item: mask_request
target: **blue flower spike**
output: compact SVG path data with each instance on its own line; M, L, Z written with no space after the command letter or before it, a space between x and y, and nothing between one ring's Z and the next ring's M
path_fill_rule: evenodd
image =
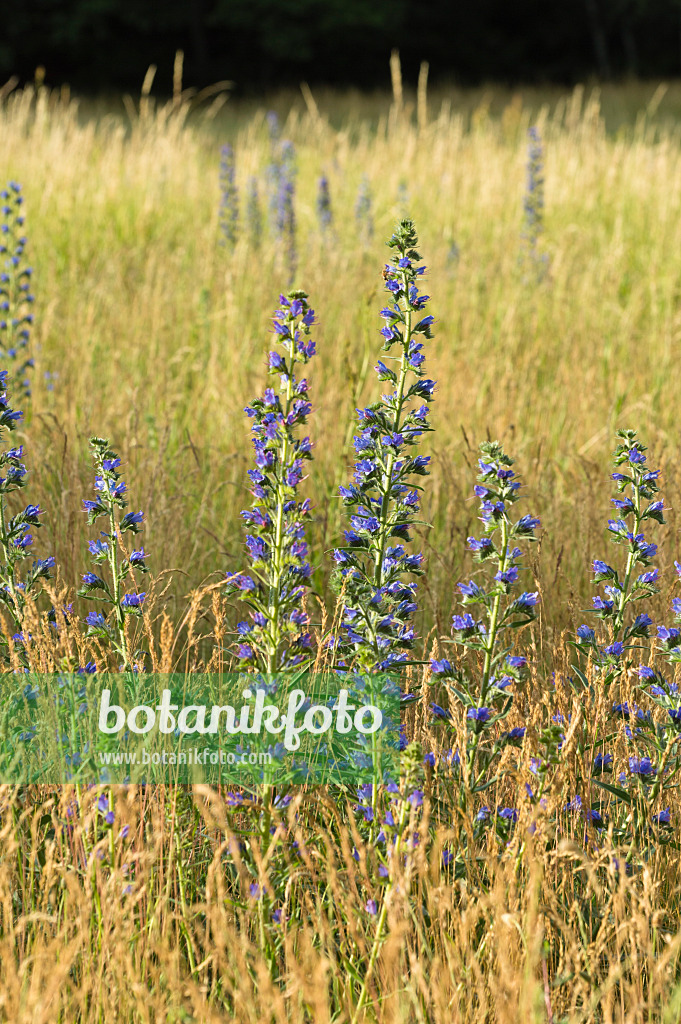
M310 501L298 498L298 488L304 478L306 462L312 458L312 441L302 431L311 412L307 379L296 376L297 367L306 365L315 353L315 342L309 337L316 318L305 291L292 291L280 297L280 305L273 317L274 339L280 350L270 351L268 362L271 384L245 410L251 422L255 466L249 472L253 505L241 513L247 526L246 546L251 563L249 572L232 572L227 574L227 592L238 594L249 609L250 621L240 622L237 654L241 667L251 667L270 673L310 662L312 644L305 602L309 589L311 572L305 535L305 524L310 512Z
M24 233L25 223L22 188L17 182L10 182L0 193L0 360L10 368L8 375L11 391L17 400L24 401L31 397L31 385L28 372L34 365L34 360L28 353L30 341L30 331L34 321L33 309L34 297L31 291L33 270L26 262L25 251L28 240Z
M90 446L95 469L94 499L83 499L83 511L87 513L87 524L92 526L101 520L105 528L101 530L98 538L88 541L89 553L96 570L83 573L79 596L88 600L100 602L105 606L102 611L89 613L85 620L88 636L98 638L113 650L121 660L123 670L138 667L138 655L131 644L126 619L141 616L146 594L136 588L129 590L129 581L134 582L137 574L148 574L147 555L143 547L127 553L125 546L125 533L134 536L140 532L144 518L143 512L128 511L127 487L120 474L121 459L105 438L90 437Z
M0 595L0 599L14 626L14 650L23 666L27 665L27 659L23 620L27 599L35 599L39 594L43 581L51 580L55 557L35 558L33 548L34 539L33 531L40 528L43 511L38 505L28 504L14 515L10 515L7 497L26 486L27 470L23 461L25 454L23 445L0 448ZM11 408L7 393L10 372L3 370L0 374L0 441L3 429L12 432L24 414ZM0 636L0 656L6 661L10 661L9 648L6 638ZM20 563L26 563L25 572L20 572Z
M418 283L425 271L418 249L418 239L412 220L402 220L387 245L394 253L383 274L389 300L381 312L384 359L377 362L376 371L379 381L386 383L389 390L378 401L358 411L358 433L353 440L357 459L352 483L339 489L350 522L342 545L333 553L337 568L336 584L345 594L340 633L335 649L339 660L367 671L392 671L404 665L415 640L412 618L416 608L414 577L422 575L422 554L407 551L412 529L418 523L420 486L415 481L427 475L430 458L416 452L429 426L429 406L434 397L435 382L425 377L423 343L430 338L434 318L423 311L430 297L419 292Z

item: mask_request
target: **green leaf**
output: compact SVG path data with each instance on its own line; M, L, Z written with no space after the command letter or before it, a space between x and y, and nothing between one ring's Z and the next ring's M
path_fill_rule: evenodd
M599 779L593 778L592 781L601 788L609 792L616 797L631 806L633 801L632 800L631 795L621 788L605 782Z
M473 793L477 793L481 792L490 787L498 781L499 776L494 776L494 777L474 787L471 791Z
M587 678L580 668L578 666L572 665L571 667L573 671L584 687L585 689L589 689L589 683Z

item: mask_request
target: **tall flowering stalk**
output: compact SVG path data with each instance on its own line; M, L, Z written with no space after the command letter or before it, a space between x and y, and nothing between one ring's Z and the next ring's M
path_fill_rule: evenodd
M675 779L681 769L681 698L678 685L673 678L677 666L681 661L681 598L673 598L671 605L675 625L668 627L663 625L657 626L657 639L652 661L666 661L671 675L671 682L663 673L662 668L655 665L639 665L637 672L641 689L662 713L662 720L655 722L650 714L640 713L640 709L630 709L629 719L636 722L634 737L638 740L637 749L634 756L629 757L629 773L635 784L625 794L621 790L615 794L626 804L629 796L629 816L632 826L630 860L635 849L648 840L653 848L656 844L672 841L670 806L655 810L679 784ZM681 578L681 563L675 562L677 578ZM613 792L613 787L601 782L602 787Z
M297 230L295 208L295 178L296 174L295 151L292 143L286 140L281 144L281 154L279 168L279 183L276 226L283 259L286 268L289 287L292 283L297 269L298 260L297 245Z
M365 246L372 240L374 232L372 205L372 196L369 181L366 175L362 176L355 206L355 218L359 235Z
M23 624L26 599L37 594L40 581L50 579L55 560L53 556L43 559L33 560L31 565L22 575L19 571L19 564L30 558L33 541L31 529L40 527L39 517L44 511L37 505L30 504L12 516L8 507L8 495L24 487L26 482L26 468L23 463L24 451L23 446L4 448L0 451L0 545L2 561L0 565L0 600L9 614L16 631L14 637L15 646L22 647L24 643ZM3 428L13 431L23 414L10 408L7 397L8 371L0 371L0 436ZM0 642L3 646L3 656L7 657L6 640L0 633Z
M221 150L220 175L221 198L219 219L222 236L222 243L231 247L235 245L238 233L238 192L236 184L234 150L230 144L225 144Z
M430 456L417 455L414 450L428 427L428 413L436 384L424 376L423 338L430 339L433 316L422 314L429 297L418 292L417 281L426 272L417 249L418 239L412 220L402 220L388 243L394 254L384 270L385 285L392 302L382 310L384 351L398 350L396 356L388 357L395 369L380 360L376 367L379 380L390 384L393 390L371 405L358 411L360 432L353 440L357 458L353 484L339 489L349 515L351 528L345 532L345 544L334 552L345 600L337 653L365 670L387 670L404 663L415 638L410 619L416 609L415 594L416 584L405 577L421 575L422 554L408 554L403 543L410 539L410 529L417 521L420 497L413 478L427 475Z
M251 620L239 623L240 642L238 656L242 667L251 666L269 674L306 663L310 659L311 638L308 630L309 620L304 606L311 573L304 524L310 510L310 500L300 500L297 491L304 474L304 463L311 458L311 442L309 436L300 436L311 410L307 380L296 377L296 367L306 365L315 353L315 342L310 339L310 330L316 319L305 292L293 291L280 296L280 307L274 314L274 333L282 351L274 350L269 353L269 374L279 386L267 386L262 397L254 400L245 410L252 423L255 466L249 473L252 484L253 506L241 514L250 529L245 540L252 566L249 572L227 573L228 592L239 592L249 609Z
M33 359L27 356L33 315L31 311L34 297L30 292L30 281L33 270L26 262L25 251L27 239L23 232L25 222L21 186L15 182L10 182L6 189L0 191L1 211L0 228L0 358L12 367L10 384L14 394L20 397L30 398L31 386L26 372L35 365Z
M454 680L454 690L465 707L469 734L467 747L468 789L474 790L495 756L506 742L517 742L523 738L519 733L496 736L495 725L508 714L513 700L511 688L526 667L526 657L513 655L510 640L513 631L534 620L538 593L520 590L521 559L523 552L518 543L535 540L534 532L540 524L538 519L526 514L516 519L514 507L520 498L520 483L512 469L513 461L497 441L480 445L479 472L474 494L480 499L480 517L485 531L481 538L470 537L467 541L476 561L488 568L487 581L472 580L458 584L464 607L479 606L482 615L479 619L469 611L454 615L452 623L453 642L464 654L459 662L447 659L435 660L430 664L436 680ZM435 717L448 719L448 711L434 704ZM484 757L477 758L483 742ZM479 673L474 671L476 665L482 666Z
M325 175L319 178L317 200L317 213L320 227L323 233L327 233L331 227L333 222L333 217L328 179Z
M279 124L276 114L272 113L267 117L270 128L270 145L271 155L270 162L266 170L266 179L269 196L270 223L271 229L288 272L288 281L290 286L297 268L296 218L295 213L295 187L296 167L295 148L289 140L280 140Z
M266 673L270 677L281 670L310 665L311 639L305 601L311 574L304 525L310 510L310 501L298 498L298 487L303 478L305 461L311 459L311 438L301 435L311 410L307 380L296 376L296 368L306 365L315 353L315 342L309 337L316 317L304 291L292 291L280 297L280 305L273 316L274 335L280 348L269 352L268 369L273 386L266 387L263 395L244 409L252 424L251 429L256 466L249 471L253 498L252 507L241 513L248 527L246 544L251 563L249 572L227 573L227 593L238 592L249 610L251 620L238 623L240 641L237 653L241 667ZM271 775L266 770L261 796L257 826L262 860L267 861L277 826L272 826L273 819L286 804L287 796L277 796ZM258 883L251 883L251 895L257 899L257 917L261 948L273 966L271 930L281 912L274 909L278 885L274 877L274 893L264 891ZM258 864L251 864L254 876L259 876Z
M262 212L260 202L257 179L252 176L249 178L246 209L246 221L251 241L255 248L259 248L261 244L262 240L263 225L262 220Z
M539 252L538 241L543 229L544 205L543 147L537 128L533 126L527 131L529 136L526 191L523 202L523 226L521 236L521 263L527 265L539 281L546 274L546 255Z
M423 777L422 752L418 743L411 743L405 747L401 757L400 774L400 784L390 783L384 792L390 799L390 809L386 815L379 836L372 845L378 846L385 844L388 864L383 866L383 876L388 881L379 907L377 900L369 899L365 906L366 913L376 918L373 940L351 1024L356 1024L361 1019L377 960L384 942L389 910L395 892L409 879L411 857L417 841L414 828L423 802L423 793L419 786ZM375 788L371 808L365 805L365 812L371 811L371 820L376 816ZM363 786L359 792L360 799L365 798L367 786Z
M89 541L89 551L96 570L83 574L79 596L102 603L103 610L90 612L85 621L88 627L88 635L97 637L109 644L121 659L123 669L133 668L136 655L131 648L126 629L126 620L131 616L140 616L146 593L126 589L126 582L130 576L134 583L134 573L148 573L147 554L143 548L126 553L123 542L123 534L137 535L142 529L143 512L124 511L128 504L126 497L127 487L119 472L121 461L107 439L92 436L90 443L95 469L95 500L82 500L90 527L102 518L106 527L97 539Z
M619 845L628 846L627 861L630 865L638 852L645 860L662 843L668 840L669 810L655 811L667 793L676 787L675 777L680 770L681 708L677 683L667 680L657 662L667 660L673 673L681 657L681 599L674 598L671 606L678 625L670 627L659 625L650 665L634 665L654 623L640 604L658 591L659 570L651 564L657 553L657 545L648 541L644 533L652 522L664 524L664 503L659 497L659 470L648 468L646 449L633 430L620 430L613 458L617 496L611 499L617 516L608 521L608 531L613 542L626 550L626 559L620 568L600 559L593 561L594 583L603 585L603 594L593 597L593 610L605 629L597 631L584 623L576 630L575 646L589 659L599 688L612 694L609 735L597 737L599 749L591 763L591 782L615 797L609 807L613 840ZM618 687L630 675L636 675L642 692L663 713L662 721L656 721L649 710L622 700ZM605 742L615 734L619 724L623 728L628 771L619 773L617 785L602 778L614 769L614 756L605 749ZM572 667L583 690L592 689L589 679L579 666ZM605 809L588 812L604 821ZM676 563L677 575L681 576L681 565Z
M647 465L646 449L632 430L617 431L618 443L613 456L615 471L611 476L617 485L617 497L611 499L616 517L608 521L608 532L613 542L626 549L626 562L621 570L598 558L593 563L594 584L603 584L604 594L593 597L593 611L607 629L606 635L598 637L594 629L585 624L578 628L575 641L579 649L590 658L600 677L600 685L609 685L621 675L633 650L639 646L640 639L648 638L652 620L645 612L636 612L639 602L657 593L658 569L650 566L657 553L657 545L647 541L643 531L651 521L664 524L663 502L657 498L659 470L651 470ZM580 672L583 683L588 686L586 677Z
M268 199L270 232L276 237L277 230L280 184L282 173L281 161L280 128L279 120L276 112L270 111L267 116L270 150L270 161L265 170L265 176Z

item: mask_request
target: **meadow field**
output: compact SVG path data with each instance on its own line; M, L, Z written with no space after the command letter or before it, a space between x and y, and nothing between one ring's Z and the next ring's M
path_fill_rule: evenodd
M659 573L634 594L655 625L670 622L681 557L681 424L681 84L548 91L361 95L281 93L268 103L186 95L96 105L41 86L0 91L0 183L20 182L33 295L31 398L7 400L26 414L11 436L26 449L26 498L44 510L32 550L55 559L54 577L24 614L33 639L8 642L7 666L51 672L116 665L117 653L81 622L91 608L76 593L91 566L93 533L81 508L94 491L90 435L107 438L121 459L132 510L144 509L145 602L136 624L156 672L237 668L236 623L243 615L224 578L247 568L242 510L250 505L252 454L245 406L266 387L273 312L289 288L304 289L315 312L316 355L309 365L311 454L299 492L312 501L309 523L311 644L341 629L333 555L349 522L338 488L351 479L358 409L377 400L387 242L403 217L416 223L434 336L424 340L427 376L436 382L429 425L418 450L431 458L410 550L425 554L412 618L417 638L400 685L418 698L403 709L406 738L399 795L295 787L280 800L217 787L109 787L102 805L102 787L0 787L0 1019L13 1024L207 1022L397 1022L670 1024L681 1019L681 888L677 759L674 637L603 614L601 626L616 651L571 646L577 627L594 619L594 560L621 557L612 544L613 451L641 453L658 469L665 524L646 523ZM521 509L542 521L526 561L522 590L537 597L536 613L508 647L530 664L515 677L515 699L490 748L455 675L440 668L462 596L455 584L478 573L466 540L481 531L475 486L480 442L501 442L523 484ZM270 168L289 158L296 237L277 228ZM536 234L527 241L528 132L539 140L543 201ZM219 173L224 145L231 146L239 218L226 207ZM463 631L457 642L486 695L491 669ZM636 665L655 665L654 652L671 663L651 696ZM73 603L64 628L51 637L44 613ZM631 458L638 527L641 498L653 499ZM393 856L379 852L378 817L392 833ZM319 208L319 178L327 179L330 207ZM256 181L261 223L246 207Z

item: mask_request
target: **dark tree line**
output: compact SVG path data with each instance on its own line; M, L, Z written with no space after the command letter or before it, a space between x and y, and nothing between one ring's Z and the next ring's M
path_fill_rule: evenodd
M0 21L0 76L31 78L37 66L44 65L49 84L69 83L83 90L138 89L148 64L158 64L157 86L170 90L173 57L177 48L185 51L185 83L200 87L221 79L233 79L241 92L300 82L374 86L388 83L387 63L391 49L399 48L406 77L414 80L420 60L430 61L431 80L451 80L464 85L487 81L568 84L595 74L604 79L629 75L656 77L681 75L681 0L25 0L12 4L6 0L4 16Z

